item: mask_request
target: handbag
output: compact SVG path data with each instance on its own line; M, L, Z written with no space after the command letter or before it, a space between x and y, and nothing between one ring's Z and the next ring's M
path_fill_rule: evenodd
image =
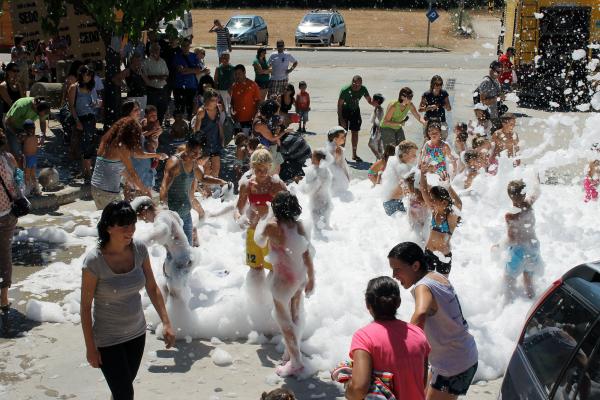
M17 218L24 216L30 213L31 209L31 204L25 196L15 199L13 197L9 191L2 177L0 175L0 181L8 197L12 202L11 213Z

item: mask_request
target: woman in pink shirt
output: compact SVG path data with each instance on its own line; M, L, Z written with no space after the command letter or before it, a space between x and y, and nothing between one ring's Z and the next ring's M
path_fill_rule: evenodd
M368 393L374 371L393 373L393 387L390 388L397 399L424 400L425 394L426 364L430 348L424 333L421 328L396 318L396 313L401 303L399 285L390 277L382 276L369 281L365 295L367 308L374 319L372 323L360 329L353 335L350 352L350 356L353 361L352 376L346 388L346 398L350 400L363 400Z

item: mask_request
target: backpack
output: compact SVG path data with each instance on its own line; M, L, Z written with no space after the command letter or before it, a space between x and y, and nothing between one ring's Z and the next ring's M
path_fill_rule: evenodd
M479 89L481 85L481 82L475 89L473 93L473 104L475 105L479 103L481 103L480 96L480 91ZM494 82L491 77L486 75L484 78L485 81L486 77L488 79L494 84ZM496 83L495 86L497 86L498 89L500 93L500 90L499 83Z

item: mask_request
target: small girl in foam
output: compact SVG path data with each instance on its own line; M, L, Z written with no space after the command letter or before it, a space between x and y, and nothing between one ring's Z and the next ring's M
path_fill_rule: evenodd
M329 228L329 220L332 209L331 193L332 175L326 162L327 157L325 152L321 150L313 150L311 161L313 164L306 169L302 188L303 192L307 193L309 197L309 207L312 215L314 228L318 231L324 228Z
M265 219L261 221L257 227L255 239L258 245L264 245L268 240L269 252L269 258L273 267L268 278L274 302L274 317L282 332L286 350L283 356L284 364L276 368L276 373L283 377L297 375L303 371L302 355L300 351L301 325L301 311L304 294L310 295L314 287L314 271L311 253L313 249L308 236L303 227L302 223L298 221L302 209L295 195L285 191L276 194L271 204L271 214Z
M585 202L594 201L598 201L598 187L600 184L600 159L596 159L589 162L587 173L584 179ZM600 143L596 143L592 145L591 151L592 150L600 153Z
M456 160L448 143L442 139L442 131L440 123L436 122L430 122L427 127L427 140L423 145L419 159L419 164L424 162L435 167L435 172L443 178L447 175L455 174L457 170ZM452 169L449 168L449 163L452 164Z
M344 147L346 140L346 130L340 126L336 126L328 131L327 136L328 142L326 148L327 151L334 160L328 165L333 178L332 185L332 190L334 195L348 190L350 179L350 174L348 166L344 156Z

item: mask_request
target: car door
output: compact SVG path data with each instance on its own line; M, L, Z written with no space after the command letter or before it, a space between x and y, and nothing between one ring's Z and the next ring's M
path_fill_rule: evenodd
M332 17L331 22L332 30L334 38L334 42L338 43L341 39L339 35L339 22L338 17L335 13Z
M555 384L562 375L563 368L569 363L596 318L597 314L580 302L572 290L564 285L554 291L538 308L527 323L524 332L510 361L504 379L501 390L501 398L509 399L545 400L551 398Z
M343 15L338 15L339 20L340 36L340 40L343 40L343 38L347 31L346 32L346 27L345 22L342 16Z

